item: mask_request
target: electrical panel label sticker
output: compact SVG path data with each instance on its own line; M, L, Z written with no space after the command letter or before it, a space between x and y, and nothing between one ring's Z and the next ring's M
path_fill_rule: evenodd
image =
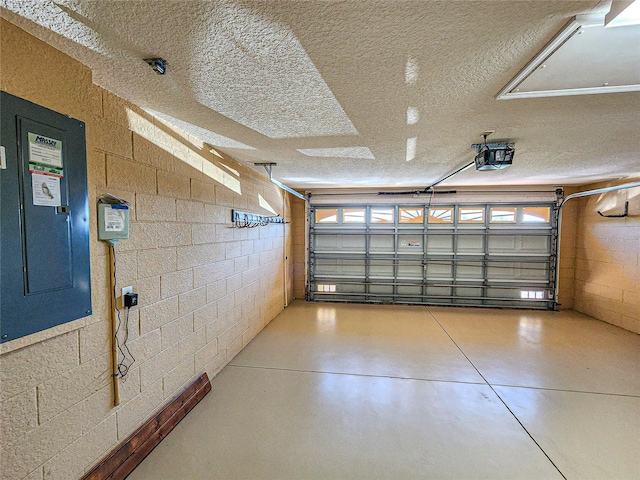
M1 169L5 169L7 168L6 161L6 153L5 148L4 146L0 146L0 167Z
M56 176L63 177L62 141L29 132L28 134L29 146L29 168L31 172L38 172Z
M105 210L105 223L104 227L106 232L121 232L125 230L125 211L122 209L109 208Z
M32 180L33 204L37 206L61 206L60 183L60 178L56 176L44 175L46 174L32 173Z

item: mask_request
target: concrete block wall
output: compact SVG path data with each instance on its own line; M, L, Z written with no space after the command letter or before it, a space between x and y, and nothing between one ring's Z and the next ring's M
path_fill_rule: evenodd
M136 107L93 84L89 69L4 20L0 20L2 70L0 74L0 89L84 121L87 126L88 181L91 210L91 267L93 315L1 346L0 351L0 479L76 479L203 371L213 378L284 307L285 245L293 246L289 228L277 225L248 229L231 228L231 208L270 214L259 205L266 203L291 220L289 201L266 177L157 120ZM117 243L117 290L130 284L139 295L139 305L129 313L129 347L136 360L126 378L120 381L121 405L113 407L110 356L109 256L106 244L97 240L96 199L105 192L120 196L131 203L131 238ZM293 273L293 257L285 267Z
M559 269L558 284L558 300L560 304L558 308L561 310L573 309L575 289L575 259L577 227L577 204L574 199L563 205L562 212L560 235ZM578 191L578 187L564 188L564 195L569 195Z
M575 291L573 308L577 311L640 334L640 189L636 188L624 191L575 199L569 202L576 202L577 222L575 249ZM621 212L624 204L628 199L630 216L623 218L603 218L596 212L617 204L613 212ZM582 191L615 185L611 183L583 186Z

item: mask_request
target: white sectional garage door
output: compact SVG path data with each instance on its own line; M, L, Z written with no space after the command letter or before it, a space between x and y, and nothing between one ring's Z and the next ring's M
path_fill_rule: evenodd
M474 203L439 205L322 204L310 206L309 284L308 294L309 300L378 303L432 304L554 309L557 228L555 217L555 202L527 202L526 204Z

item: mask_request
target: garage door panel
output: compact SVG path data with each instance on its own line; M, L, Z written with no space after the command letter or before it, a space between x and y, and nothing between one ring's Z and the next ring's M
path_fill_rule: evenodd
M514 252L518 250L516 243L517 236L511 235L500 235L498 236L493 236L488 239L488 250L490 253L501 252Z
M548 254L550 238L548 235L493 235L488 238L488 249L489 253L531 253Z
M455 287L455 304L460 305L477 305L481 300L483 296L483 289L479 287Z
M550 222L539 221L533 224L525 213L532 209L554 213L554 205L513 204L498 206L487 204L433 206L375 206L367 205L322 207L331 214L326 221L316 222L311 214L309 299L316 300L434 304L445 305L506 306L529 308L554 308L552 293L555 285L555 249L557 233L553 214L547 216ZM359 212L357 226L350 215L351 210ZM323 286L316 293L313 285Z
M394 260L370 260L369 275L372 277L381 277L392 278L394 274Z
M453 244L454 234L433 234L427 236L427 253L453 253L454 249Z
M481 254L484 253L484 242L485 238L484 235L459 235L457 238L457 253Z
M487 289L488 294L497 299L505 299L500 303L503 305L520 307L543 308L549 300L549 290L545 285L541 284L537 286L532 286L509 288L492 287Z
M392 253L395 251L394 236L390 235L377 234L370 236L370 252L383 253Z
M357 275L365 277L365 266L362 261L356 260L326 259L319 259L316 264L315 271L317 275L331 275L335 276L346 275Z
M397 293L400 295L414 296L419 295L417 296L422 295L422 286L417 286L399 285L397 288Z
M521 236L521 247L520 251L523 252L537 253L544 254L548 253L550 237L545 235L533 235L529 236Z
M377 285L373 284L375 285L370 285L370 293L377 294L386 294L391 295L395 292L393 292L394 288L392 285Z
M488 262L487 273L487 278L496 280L507 279L547 280L550 272L548 262Z
M366 236L364 235L322 234L324 235L317 235L315 239L315 250L319 252L325 251L330 252L336 252L340 251L345 252L364 252L366 247Z
M365 285L345 284L338 284L337 287L337 292L340 293L365 293L366 290Z
M401 303L414 303L417 299L422 298L423 292L423 286L409 286L403 285L397 287L396 302Z
M482 264L477 264L465 263L463 264L458 264L456 268L456 278L469 279L484 279L484 268Z
M453 278L453 262L439 261L434 262L429 262L426 269L427 271L427 278Z
M399 238L398 251L402 253L418 254L422 253L423 247L423 234L399 234L398 236Z
M407 262L398 264L397 275L398 278L417 278L422 279L424 275L424 268L422 263L405 263Z

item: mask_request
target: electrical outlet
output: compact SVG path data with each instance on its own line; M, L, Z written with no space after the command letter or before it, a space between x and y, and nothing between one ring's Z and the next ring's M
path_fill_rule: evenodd
M118 300L117 304L119 309L120 308L124 308L124 298L126 294L134 293L133 292L133 288L132 286L128 286L121 289L121 296Z

